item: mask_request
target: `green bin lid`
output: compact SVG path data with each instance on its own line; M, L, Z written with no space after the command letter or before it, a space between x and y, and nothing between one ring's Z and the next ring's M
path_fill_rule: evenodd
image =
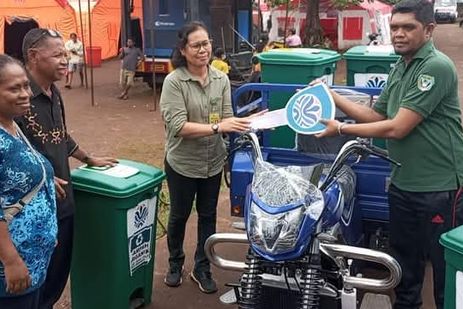
M446 248L450 249L463 255L463 226L461 226L441 235L440 239L440 243Z
M273 64L296 65L315 65L324 64L332 62L335 62L341 58L340 54L335 51L322 49L300 48L283 48L281 49L274 49L261 53L256 56L260 63L265 64Z
M392 45L383 45L385 46L379 45L381 46L356 46L351 48L344 53L343 57L348 60L381 61L388 61L395 62L399 59L400 55L395 54Z
M165 177L165 173L161 170L155 167L132 161L121 159L116 167L105 168L89 167L84 166L74 169L71 174L72 183L76 191L83 191L112 197L121 198L129 197L136 194L155 187L160 184Z

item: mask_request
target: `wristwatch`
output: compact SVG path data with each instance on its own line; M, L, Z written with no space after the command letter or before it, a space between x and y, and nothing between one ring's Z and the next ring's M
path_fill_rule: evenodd
M219 125L217 124L213 124L211 127L213 131L214 134L218 134L219 132Z

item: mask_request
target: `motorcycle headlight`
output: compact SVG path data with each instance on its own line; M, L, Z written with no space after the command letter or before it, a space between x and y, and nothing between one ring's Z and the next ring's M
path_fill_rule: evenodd
M295 247L304 215L304 209L303 205L295 209L279 214L269 214L260 209L253 200L251 205L248 218L249 222L248 236L250 241L262 251L273 254L278 254L287 252Z

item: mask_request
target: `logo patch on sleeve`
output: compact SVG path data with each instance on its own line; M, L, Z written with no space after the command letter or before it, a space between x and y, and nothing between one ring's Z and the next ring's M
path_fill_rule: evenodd
M418 89L424 92L424 91L428 91L432 89L433 85L435 84L435 80L433 76L423 74L418 77L417 85Z

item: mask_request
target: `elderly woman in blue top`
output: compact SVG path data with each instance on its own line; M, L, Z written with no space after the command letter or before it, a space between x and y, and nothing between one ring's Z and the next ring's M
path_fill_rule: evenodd
M33 309L38 308L39 288L45 279L49 261L56 243L57 227L55 193L53 178L53 170L49 162L32 148L13 121L14 117L22 115L30 108L30 89L27 76L21 64L9 56L0 55L0 308L17 309ZM18 211L12 213L13 205L18 205L18 201L23 201L23 207Z

